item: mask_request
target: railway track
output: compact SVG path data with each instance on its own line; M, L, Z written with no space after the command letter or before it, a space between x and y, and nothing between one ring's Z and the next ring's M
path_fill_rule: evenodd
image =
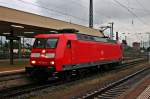
M38 83L33 83L26 85L12 88L0 91L0 97L1 99L6 98L11 98L23 95L34 91L38 91L49 87L52 87L62 84L62 82L57 82L53 81L55 82L51 81L46 81L48 82Z
M11 80L19 79L23 77L26 77L24 69L20 69L22 70L16 70L10 71L0 72L0 83L3 82Z
M125 77L124 78L114 82L108 85L103 87L103 88L98 89L90 93L88 93L85 95L79 98L82 99L80 98L85 99L114 99L124 92L139 81L150 73L150 67L147 68L143 68L145 69L140 70L135 73Z
M53 80L55 81L51 80L53 81L49 81L42 83L44 82L40 83L32 83L25 85L17 87L15 87L3 90L0 91L0 98L7 98L14 97L18 96L16 97L27 94L28 96L28 93L36 91L34 92L37 93L35 92L49 87L52 87L64 84L65 83L67 82L65 81L66 82L62 82L58 81L60 82ZM126 65L130 65L141 62L145 59L137 59L139 60L134 60L134 61L127 63L129 64L124 64L118 67L129 67Z

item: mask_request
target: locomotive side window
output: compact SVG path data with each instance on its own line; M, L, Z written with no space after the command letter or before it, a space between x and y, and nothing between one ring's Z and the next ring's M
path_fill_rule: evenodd
M103 42L117 43L116 42L115 40L112 40L108 38L101 37L89 35L83 34L78 33L77 36L78 40L83 40L88 41L86 40L90 41Z
M67 42L67 48L71 48L71 41L69 39Z
M84 34L77 34L77 38L80 40L85 40L94 41L94 38L92 36Z
M46 42L46 48L56 48L58 39L56 38L49 38Z
M107 39L98 37L94 37L95 41L102 42L108 42Z

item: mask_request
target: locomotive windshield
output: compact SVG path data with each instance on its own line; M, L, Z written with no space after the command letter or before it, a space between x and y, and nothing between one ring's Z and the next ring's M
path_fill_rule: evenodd
M57 38L47 38L49 39L45 38L37 38L34 43L33 47L36 48L56 48L58 40Z

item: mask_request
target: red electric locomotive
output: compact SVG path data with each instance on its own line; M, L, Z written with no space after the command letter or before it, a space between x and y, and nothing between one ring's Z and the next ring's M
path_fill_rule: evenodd
M77 31L73 30L69 31L65 30L61 30L60 33L56 34L40 34L34 37L36 38L36 39L33 46L30 57L30 61L31 67L26 67L26 71L31 75L43 77L47 78L56 74L56 73L68 71L78 70L86 68L90 68L104 65L104 64L117 63L121 62L122 58L122 50L121 45L114 40L107 38L100 37L77 33Z

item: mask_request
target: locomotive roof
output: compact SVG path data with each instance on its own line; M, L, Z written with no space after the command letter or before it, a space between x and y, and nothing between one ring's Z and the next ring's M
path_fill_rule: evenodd
M92 41L100 42L113 43L117 43L116 40L113 40L109 38L103 37L93 36L80 33L62 33L60 34L39 34L36 36L34 37L37 38L44 38L55 37L59 37L64 35L68 38L75 39L75 38L79 40Z
M66 35L68 37L75 34L76 36L77 34L77 39L82 40L94 41L101 42L116 43L117 43L116 40L113 40L109 38L105 37L101 37L90 35L85 34L83 33L79 33L79 31L75 29L59 29L61 30L57 30L51 31L51 34L40 34L34 37L39 38L45 38L54 37L58 37L62 35Z

